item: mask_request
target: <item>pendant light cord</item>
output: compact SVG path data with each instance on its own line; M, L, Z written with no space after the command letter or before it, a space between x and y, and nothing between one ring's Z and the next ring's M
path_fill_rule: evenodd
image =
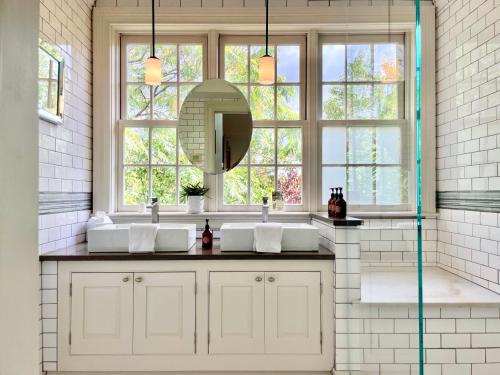
M269 56L268 51L268 20L269 6L268 1L270 0L265 0L266 8L266 56Z
M155 57L155 8L155 0L152 0L152 57Z

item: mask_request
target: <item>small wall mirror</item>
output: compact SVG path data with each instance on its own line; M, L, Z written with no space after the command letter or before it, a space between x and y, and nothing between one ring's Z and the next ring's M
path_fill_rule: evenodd
M41 43L39 50L38 88L38 109L39 117L46 121L59 124L63 122L64 90L63 86L64 80L64 63L62 57L55 52L51 50L49 46Z
M182 106L179 119L179 133L180 143L184 152L191 163L208 174L218 174L226 172L238 165L245 155L251 142L253 125L251 112L246 99L237 87L224 80L208 80L197 86L188 94Z

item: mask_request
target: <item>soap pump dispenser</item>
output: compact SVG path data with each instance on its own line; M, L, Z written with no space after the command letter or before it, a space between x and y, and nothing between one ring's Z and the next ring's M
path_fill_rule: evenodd
M347 204L343 197L342 188L341 186L338 198L336 202L336 213L335 217L341 219L345 219L347 215Z
M328 201L328 217L330 218L334 217L335 213L335 199L334 188L330 188L331 192L331 196L329 200Z
M213 232L208 223L210 219L206 219L206 222L205 229L202 235L202 249L205 250L211 250L213 246Z

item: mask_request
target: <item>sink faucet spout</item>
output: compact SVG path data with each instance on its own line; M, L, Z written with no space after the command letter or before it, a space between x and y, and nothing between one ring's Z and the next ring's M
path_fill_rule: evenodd
M151 222L154 223L159 223L159 207L158 198L154 197L153 196L151 205L147 206L147 208L151 208Z

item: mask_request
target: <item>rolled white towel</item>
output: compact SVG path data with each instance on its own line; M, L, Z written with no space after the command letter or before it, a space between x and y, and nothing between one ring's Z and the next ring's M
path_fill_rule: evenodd
M277 223L260 223L256 225L254 231L254 250L257 252L277 253L281 252L281 245L283 229L281 224Z
M146 253L155 251L155 245L156 237L158 230L158 224L131 224L129 228L129 253Z

